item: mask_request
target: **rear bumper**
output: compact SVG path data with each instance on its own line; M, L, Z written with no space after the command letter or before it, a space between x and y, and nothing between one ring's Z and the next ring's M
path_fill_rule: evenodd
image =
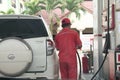
M54 55L50 56L47 56L47 70L43 72L33 73L35 72L31 73L25 73L20 76L16 77L11 77L5 76L0 73L0 77L5 78L10 78L23 79L35 79L40 78L38 79L42 78L51 79L57 80L59 77L59 66L58 59L53 58Z

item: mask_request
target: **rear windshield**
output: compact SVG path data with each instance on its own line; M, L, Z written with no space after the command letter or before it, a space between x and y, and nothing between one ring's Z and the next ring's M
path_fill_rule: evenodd
M42 20L40 19L0 19L0 38L13 37L19 37L24 39L27 38L41 37L48 36L48 34L46 30L45 25L44 25Z

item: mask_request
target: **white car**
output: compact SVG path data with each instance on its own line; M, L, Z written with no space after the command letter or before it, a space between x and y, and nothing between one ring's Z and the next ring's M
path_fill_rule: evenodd
M55 50L54 44L51 33L48 26L47 26L45 22L41 16L22 15L0 15L0 80L1 80L5 78L10 79L21 79L19 80L26 79L46 80L49 79L58 79L59 77L59 71L58 58L56 52L56 48Z

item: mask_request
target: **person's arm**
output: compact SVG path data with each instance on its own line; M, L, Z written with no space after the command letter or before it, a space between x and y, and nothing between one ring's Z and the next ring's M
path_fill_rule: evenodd
M56 36L54 40L55 42L55 46L57 50L59 50L57 38Z
M82 47L82 42L78 34L76 34L76 43L77 49L81 49Z

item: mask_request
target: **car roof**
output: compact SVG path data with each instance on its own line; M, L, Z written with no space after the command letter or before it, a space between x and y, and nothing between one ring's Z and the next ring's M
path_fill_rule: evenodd
M0 19L40 19L41 18L40 14L39 16L29 15L25 15L19 14L21 15L16 15L12 14L14 15L0 15Z

